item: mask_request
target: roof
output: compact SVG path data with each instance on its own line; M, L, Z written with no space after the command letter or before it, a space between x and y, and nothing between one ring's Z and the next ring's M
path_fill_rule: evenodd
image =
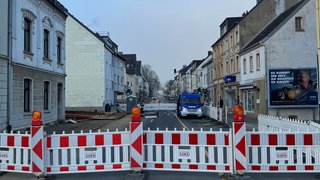
M230 17L226 18L221 24L220 27L227 22L230 21L230 27L228 27L227 31L221 36L220 37L211 47L212 47L227 35L230 30L234 28L233 27L237 25L243 18L244 17Z
M240 51L240 54L246 51L252 47L258 44L264 39L271 36L277 30L286 22L290 19L289 18L293 16L296 12L297 11L303 7L309 0L303 0L293 6L289 9L281 14L265 28L251 41Z
M63 13L63 14L66 18L68 15L68 10L57 0L47 0L48 2L54 6L62 13Z

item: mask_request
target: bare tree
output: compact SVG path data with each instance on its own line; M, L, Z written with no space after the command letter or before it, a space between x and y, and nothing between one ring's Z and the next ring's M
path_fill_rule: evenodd
M170 80L166 82L164 86L164 90L163 91L166 99L169 100L170 100L171 94L172 96L172 92L174 89L173 85L174 81L172 80Z
M161 85L160 82L158 75L152 69L150 65L145 65L145 63L142 67L142 73L144 77L147 81L149 84L149 97L151 97L155 96L158 90L160 90Z

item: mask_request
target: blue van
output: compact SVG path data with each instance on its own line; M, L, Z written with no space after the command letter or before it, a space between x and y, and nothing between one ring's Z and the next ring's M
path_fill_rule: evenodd
M200 99L200 95L199 95L196 93L181 93L183 94L179 95L177 103L177 113L178 117L184 117L191 116L195 116L199 118L202 117L202 109L201 111L202 104Z

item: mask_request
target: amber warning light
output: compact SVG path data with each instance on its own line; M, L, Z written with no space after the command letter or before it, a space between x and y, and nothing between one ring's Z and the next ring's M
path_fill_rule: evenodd
M134 107L133 107L131 111L132 113L132 120L131 118L132 122L140 122L141 120L140 112L140 108L136 106Z
M41 118L42 114L41 111L37 110L36 110L32 112L32 126L38 126L42 125L42 121Z

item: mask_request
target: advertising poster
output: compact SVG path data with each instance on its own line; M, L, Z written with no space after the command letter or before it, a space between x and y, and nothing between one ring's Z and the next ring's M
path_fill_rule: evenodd
M269 70L269 104L272 108L272 106L278 106L276 107L282 106L286 107L288 106L299 107L303 107L318 106L317 79L317 73L316 68L308 68L306 69L273 69Z

